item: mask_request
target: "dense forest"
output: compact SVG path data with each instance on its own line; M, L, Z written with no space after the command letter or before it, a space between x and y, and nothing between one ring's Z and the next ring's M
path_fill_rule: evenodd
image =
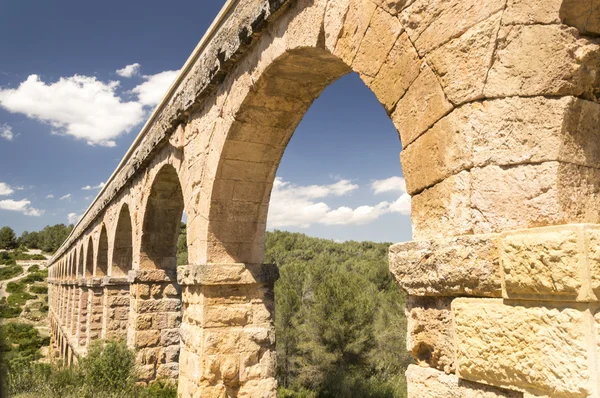
M388 243L354 242L336 243L332 241L308 237L302 234L276 231L267 234L265 261L279 266L281 276L275 287L278 376L281 397L401 397L405 395L404 370L410 361L405 344L406 322L404 312L404 297L390 275L387 260Z

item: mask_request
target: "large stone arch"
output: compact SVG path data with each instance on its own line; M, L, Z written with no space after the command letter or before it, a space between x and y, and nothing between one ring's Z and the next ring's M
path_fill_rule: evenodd
M94 245L92 235L87 238L86 252L85 263L85 276L86 278L92 276L94 271Z
M177 171L173 165L168 163L158 165L159 169L152 182L149 195L144 210L141 238L139 270L147 270L160 269L174 273L176 266L176 257L177 239L179 232L181 219L185 206L182 189Z
M143 217L140 246L138 269L130 273L132 300L130 319L134 320L129 330L128 339L130 344L137 349L140 360L140 376L143 381L150 381L156 378L176 381L179 371L179 360L180 344L179 327L181 320L181 290L176 278L177 243L182 215L185 207L181 185L176 168L170 162L156 162L151 171L151 177L147 188L148 196L142 211Z
M94 276L98 277L102 277L108 275L109 249L109 243L107 229L105 224L103 223L100 228L97 247L95 266L94 272Z
M132 271L133 251L133 233L131 216L128 204L124 203L121 208L117 219L112 248L112 257L110 275L113 276L126 276L131 269Z
M77 274L78 278L82 278L85 277L84 260L84 244L80 242L78 252L78 267Z

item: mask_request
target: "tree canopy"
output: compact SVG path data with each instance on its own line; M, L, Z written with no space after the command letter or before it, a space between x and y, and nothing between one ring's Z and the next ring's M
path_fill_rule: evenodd
M18 239L18 245L32 249L40 249L46 252L53 253L61 246L68 236L73 228L73 225L57 224L53 226L47 226L42 230L38 232L32 232L24 231Z
M9 226L5 226L0 229L0 249L10 250L17 247L17 241L15 233L12 228L8 227Z
M410 361L405 344L406 322L404 312L404 297L389 273L387 259L388 243L352 242L339 243L295 233L276 231L267 234L265 262L279 265L281 277L275 286L278 379L281 388L279 396L292 397L399 397L405 394L404 370Z

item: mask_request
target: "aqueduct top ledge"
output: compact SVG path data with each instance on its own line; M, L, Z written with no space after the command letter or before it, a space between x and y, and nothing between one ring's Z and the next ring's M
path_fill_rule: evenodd
M124 157L102 189L76 225L71 233L49 262L51 264L61 257L93 223L106 206L110 203L125 186L132 176L145 165L155 151L166 142L171 134L186 117L202 106L203 101L209 96L224 79L236 62L258 38L272 20L294 0L227 0L219 14L184 65L175 81L143 127Z

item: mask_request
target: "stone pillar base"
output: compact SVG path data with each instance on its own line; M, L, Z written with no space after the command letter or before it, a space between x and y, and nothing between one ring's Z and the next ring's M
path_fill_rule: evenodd
M202 395L213 396L275 397L277 386L275 378L275 362L274 297L273 286L279 275L277 267L273 265L233 264L209 264L180 267L179 282L183 287L184 314L181 328L182 348L180 366L179 397L189 397Z

